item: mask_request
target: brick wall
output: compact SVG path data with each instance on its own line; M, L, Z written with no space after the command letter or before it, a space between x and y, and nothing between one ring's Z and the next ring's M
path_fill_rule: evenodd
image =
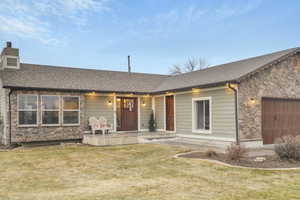
M39 141L60 140L77 139L81 139L83 135L84 129L84 95L81 93L74 93L70 92L68 93L64 92L40 91L14 91L11 96L12 120L11 134L12 138L12 143L26 142ZM80 96L80 126L61 126L63 125L57 126L41 126L41 118L42 117L38 117L38 127L19 127L18 124L17 98L18 94L27 94L48 95L52 95L75 96ZM39 110L38 115L40 116L40 112L41 108L40 104L38 102ZM40 102L40 97L38 101Z

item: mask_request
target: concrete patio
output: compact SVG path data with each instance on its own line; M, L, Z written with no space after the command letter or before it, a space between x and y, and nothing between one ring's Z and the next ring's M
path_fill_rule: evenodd
M103 134L98 134L94 135L90 134L85 134L83 138L83 143L86 144L96 146L109 146L118 145L141 144L158 144L176 146L184 148L195 151L199 151L204 152L211 150L215 151L218 153L225 153L227 148L232 142L221 141L192 139L187 138L177 137L175 133L169 132L125 132L123 133L114 133L102 135ZM274 145L266 145L259 148L247 148L249 152L246 154L250 157L256 157L261 156L274 155Z

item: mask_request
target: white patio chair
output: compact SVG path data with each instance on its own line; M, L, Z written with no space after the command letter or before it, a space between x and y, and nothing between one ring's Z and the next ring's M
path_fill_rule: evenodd
M107 122L106 118L104 117L100 117L99 121L98 119L94 117L90 117L89 120L89 124L92 130L92 134L95 135L95 133L97 130L101 130L103 135L107 132L110 132L108 131L112 130L112 125L109 125Z
M99 120L95 117L90 117L89 120L89 125L91 128L93 136L94 134L95 136L95 131L100 130L100 125Z
M112 129L112 125L110 124L108 124L107 119L105 117L101 116L99 119L100 127L102 131L102 134L106 134L104 133L111 131Z

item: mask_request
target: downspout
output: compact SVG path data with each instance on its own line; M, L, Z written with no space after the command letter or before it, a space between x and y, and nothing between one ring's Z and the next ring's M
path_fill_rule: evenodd
M8 101L9 105L9 146L11 146L11 139L12 141L11 132L12 122L11 107L11 95L13 91L13 89L11 89L8 95L9 99L9 103Z
M236 88L232 87L230 83L228 83L228 88L229 88L234 92L235 100L235 120L236 136L236 144L239 145L240 145L239 133L238 122L238 94L237 94L238 92Z

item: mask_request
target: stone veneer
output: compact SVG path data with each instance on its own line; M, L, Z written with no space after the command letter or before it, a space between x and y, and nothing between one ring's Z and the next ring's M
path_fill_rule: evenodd
M300 98L300 54L297 54L286 59L274 65L263 70L244 80L242 80L238 87L239 115L239 131L241 140L262 140L262 118L261 120L262 112L261 103L262 97L289 98ZM250 98L254 98L256 102L251 104Z
M12 139L12 143L13 143L40 141L64 140L75 139L82 139L84 130L84 96L82 93L68 92L63 92L41 91L23 91L19 90L13 92L11 96L12 120L11 135ZM75 96L80 96L80 126L48 126L50 127L45 126L41 126L41 119L40 114L41 106L42 105L38 104L38 127L18 127L17 98L18 94L29 94L48 95L52 95ZM40 96L38 101L40 103Z

